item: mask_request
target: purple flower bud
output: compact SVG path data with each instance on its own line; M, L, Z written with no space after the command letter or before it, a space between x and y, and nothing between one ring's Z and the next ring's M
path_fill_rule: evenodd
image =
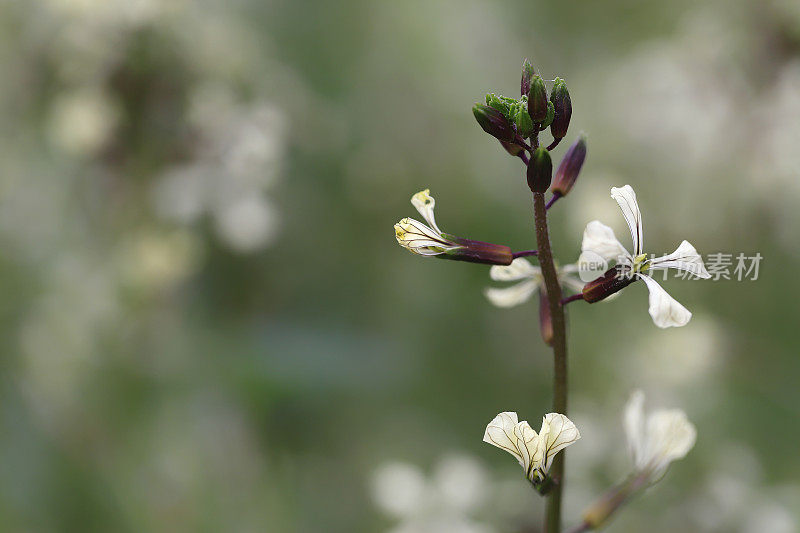
M515 139L516 133L512 125L500 111L488 106L476 103L473 107L473 113L477 121L484 131L495 137L501 141L511 142Z
M521 83L521 95L528 95L530 91L531 84L531 80L535 73L534 69L526 57L523 64Z
M586 138L582 133L579 137L568 150L561 161L559 166L556 172L552 187L552 192L561 196L566 196L573 186L576 181L585 159L587 150L586 143Z
M552 177L552 161L548 151L544 148L539 147L534 151L529 161L527 169L527 182L532 192L537 193L544 193L550 185Z
M437 257L447 259L485 264L506 265L510 265L513 260L513 253L510 247L504 245L500 245L456 237L448 234L443 234L446 238L459 246L459 248L452 249Z
M550 96L550 100L554 106L554 117L551 126L551 133L554 138L559 139L565 137L571 117L572 109L570 96L565 82L560 78L556 78Z
M547 94L544 80L539 76L534 76L531 81L530 90L528 96L528 113L533 121L540 123L546 119L548 111L548 105Z
M539 314L540 332L545 343L552 346L554 333L548 298L543 286L539 292Z
M634 282L638 278L623 270L626 267L614 266L597 279L585 285L582 292L584 300L589 303L595 303L604 299L621 290Z

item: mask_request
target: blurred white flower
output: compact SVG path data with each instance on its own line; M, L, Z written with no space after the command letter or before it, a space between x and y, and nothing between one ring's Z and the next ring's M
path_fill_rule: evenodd
M129 239L122 244L118 260L123 279L137 288L159 291L169 287L183 280L189 275L196 264L199 253L199 244L191 233L179 230L170 233L144 232Z
M539 288L543 281L540 267L532 265L528 260L522 257L518 257L509 265L495 265L490 268L489 275L493 281L518 282L508 287L502 288L489 287L484 290L485 295L494 306L507 308L515 306L526 302ZM577 264L570 264L557 268L557 273L562 286L568 288L576 293L581 293L584 284L576 276L578 269Z
M413 253L424 256L440 255L448 251L459 249L461 246L443 234L436 223L434 214L435 200L430 194L429 188L417 193L412 197L411 202L428 225L409 218L404 218L394 225L397 241L400 245Z
M222 240L235 250L241 252L252 252L272 244L277 236L279 227L279 220L275 209L264 196L250 195L216 209L215 227Z
M526 477L535 485L541 484L546 478L555 456L558 452L577 441L581 437L578 429L565 415L557 413L548 413L543 418L541 429L538 434L530 426L527 421L519 422L516 412L501 412L488 424L484 434L483 441L504 450L513 455L524 469Z
M391 529L391 533L490 533L493 529L469 517L485 502L486 495L490 493L489 482L484 469L471 457L460 455L451 455L442 459L436 466L432 478L428 479L418 467L402 462L392 462L382 465L375 471L371 483L372 498L380 509L398 521L397 525Z
M649 291L649 312L655 324L662 328L686 325L693 315L687 309L675 300L647 273L659 270L673 269L686 272L701 278L709 278L701 257L690 243L684 240L673 253L652 259L643 250L642 219L635 193L629 184L621 188L612 187L611 196L618 204L630 230L634 250L632 254L617 240L612 229L596 220L587 225L584 233L581 258L579 264L592 263L594 255L598 255L607 261L614 260L624 268L622 275L638 278L645 282ZM588 253L593 256L587 258Z
M49 136L53 143L61 149L72 155L85 156L91 155L103 146L107 141L116 124L118 117L116 108L105 93L99 89L85 88L61 95L54 101L49 120Z
M650 482L653 483L661 479L672 461L683 458L691 450L696 440L696 430L683 411L677 409L669 410L657 410L651 413L645 419L644 406L645 397L642 391L635 391L631 396L624 413L624 425L628 446L637 473L646 473Z

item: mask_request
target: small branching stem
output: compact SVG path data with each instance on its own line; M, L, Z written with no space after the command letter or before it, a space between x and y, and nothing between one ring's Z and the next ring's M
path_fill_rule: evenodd
M546 206L546 209L549 210L552 206L558 199L562 197L562 195L556 192L556 194L555 192Z
M548 151L550 151L554 149L560 142L561 140L561 138L557 138L553 140L553 141L547 148Z
M560 304L563 306L569 303L574 301L583 300L583 294L581 293L577 294L564 298L561 299Z
M535 256L538 254L538 250L523 250L525 251L513 252L511 256L515 259L521 257L531 256Z
M548 231L545 198L543 193L533 193L535 226L538 249L538 256L549 304L553 328L553 340L552 345L554 357L553 396L553 412L567 415L567 354L565 316L561 301L562 295L553 258ZM555 458L550 472L554 479L558 482L549 495L546 508L545 531L549 533L559 533L561 521L561 501L564 482L564 462L565 454L563 449Z

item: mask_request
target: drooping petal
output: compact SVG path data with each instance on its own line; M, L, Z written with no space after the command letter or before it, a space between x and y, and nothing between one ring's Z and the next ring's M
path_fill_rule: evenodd
M641 469L644 465L642 459L644 455L645 441L644 403L645 399L644 393L640 390L636 390L631 394L630 398L625 407L623 419L623 425L626 437L628 448L633 462L637 469Z
M487 298L493 305L503 308L510 308L521 304L527 301L536 292L541 282L537 280L527 280L508 287L498 288L491 287L485 289L484 293Z
M702 258L693 245L684 240L673 253L657 258L650 260L650 270L664 270L670 268L691 273L700 278L707 279L711 277L704 265Z
M543 454L541 461L545 472L549 471L550 467L555 456L558 452L580 439L580 433L572 421L568 419L565 415L557 413L548 413L543 419L542 428L539 435L541 441L544 441Z
M654 279L646 275L641 274L637 274L647 285L649 292L649 312L656 326L662 328L686 326L693 314L668 294Z
M417 193L412 197L411 202L412 204L429 225L438 233L442 233L436 223L434 214L435 200L430 194L429 188Z
M630 255L614 234L613 229L609 227L597 220L588 223L584 231L582 244L581 248L582 252L591 252L598 255L606 261L619 260L620 257L630 257ZM584 264L584 261L579 260L579 265Z
M495 417L487 426L484 434L483 441L504 450L513 455L525 469L527 465L526 457L528 457L527 450L521 450L515 433L518 422L517 412L502 412Z
M639 256L643 251L642 219L635 193L630 185L626 185L620 188L614 187L611 190L611 197L616 200L630 229L633 245L633 253L634 257Z
M417 254L426 256L442 254L446 251L460 248L461 246L446 239L438 232L430 228L424 224L416 220L408 218L404 218L397 223L394 227L397 241L400 245L412 252Z
M531 428L527 421L523 421L518 423L515 428L514 433L517 438L517 444L523 455L523 460L522 464L526 475L533 482L536 477L536 471L539 465L535 460L535 452L539 445L540 436Z
M534 278L541 278L541 268L532 265L526 258L519 257L514 259L510 265L496 265L491 267L489 273L491 279L497 281L515 281Z
M648 443L649 465L653 470L652 476L656 480L662 476L669 465L672 461L685 457L695 444L696 438L696 429L681 409L655 411L648 417L646 430Z

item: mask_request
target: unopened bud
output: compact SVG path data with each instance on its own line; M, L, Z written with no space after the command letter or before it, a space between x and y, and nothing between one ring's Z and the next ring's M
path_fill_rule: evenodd
M530 137L534 131L534 123L526 109L524 107L520 107L516 116L516 123L517 133L524 138Z
M528 95L530 91L531 84L531 80L535 73L534 69L526 57L523 64L521 82L521 95Z
M577 140L572 144L562 159L555 175L552 187L552 192L561 196L566 196L573 186L576 181L585 159L587 150L585 137L582 133Z
M554 106L552 102L548 101L547 106L547 114L545 120L540 124L540 129L543 130L550 126L552 123L555 115Z
M585 285L582 292L584 300L589 303L595 303L604 299L621 290L634 282L637 278L623 271L621 266L615 266L608 270L600 277L590 282Z
M609 518L625 501L629 495L625 487L613 489L605 494L583 513L583 520L589 529L597 529L606 523Z
M547 110L548 104L546 88L543 79L537 75L532 78L531 83L530 90L528 94L528 113L533 121L539 123L543 122L547 116Z
M556 78L550 96L550 100L554 106L554 117L551 126L551 133L554 138L558 139L562 138L566 135L571 117L572 109L570 96L565 82L560 78Z
M523 148L519 144L500 141L500 143L509 154L516 157L522 152Z
M502 141L509 142L515 140L515 132L513 127L503 114L499 111L491 107L476 103L473 107L473 113L477 121L484 131Z
M435 256L440 258L477 263L499 265L510 265L514 258L511 248L507 246L460 238L447 234L443 234L449 240L461 247L451 250L447 250L443 254Z
M544 193L550 185L552 177L552 162L548 151L544 148L537 148L533 153L529 161L527 168L527 182L532 192L537 193Z
M539 314L540 332L545 343L552 346L554 333L551 312L550 314L549 300L547 295L543 288L539 292Z

